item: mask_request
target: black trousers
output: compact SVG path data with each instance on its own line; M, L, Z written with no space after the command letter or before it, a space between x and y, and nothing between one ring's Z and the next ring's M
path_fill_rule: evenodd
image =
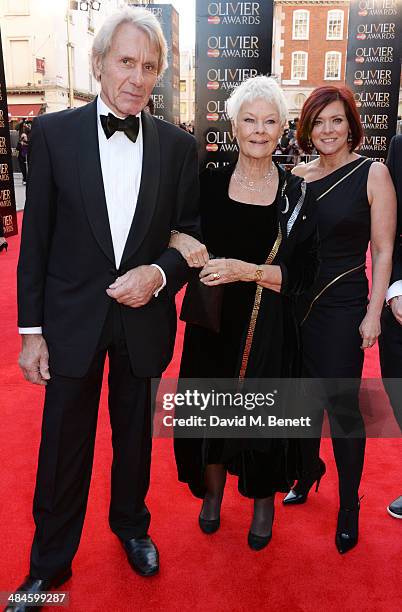
M397 421L402 432L402 326L398 323L389 307L384 307L381 319L381 334L379 338L380 360L382 374L384 386L388 395Z
M111 306L97 351L87 374L82 378L70 378L52 374L46 390L36 487L34 497L33 512L36 528L31 553L30 574L36 578L49 578L70 565L79 545L86 509L92 470L98 410L106 353L109 357L108 400L112 433L113 459L111 471L111 497L109 515L109 523L113 532L122 539L145 536L150 522L150 514L144 502L149 485L151 450L151 419L150 380L136 378L131 370L121 317L121 308L115 301Z

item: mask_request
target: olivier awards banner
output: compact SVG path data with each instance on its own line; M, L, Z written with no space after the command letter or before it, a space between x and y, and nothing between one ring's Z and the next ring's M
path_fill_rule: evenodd
M365 136L359 152L378 161L385 161L390 140L396 131L401 68L402 44L402 0L351 0L349 18L348 50L347 54L346 83L353 92L360 115Z
M180 96L179 92L180 72L179 31L179 16L177 12L171 4L154 4L147 6L141 5L131 2L130 5L145 8L156 16L160 22L168 47L168 67L164 73L158 80L153 91L152 96L154 104L154 115L159 118L178 125L180 121Z
M226 101L233 88L248 78L262 74L271 74L273 10L273 0L245 1L222 1L196 0L196 52L195 133L199 148L200 164L215 167L231 162L237 155L238 147L232 135L229 121L226 112Z
M1 30L0 32L0 220L3 224L5 237L19 233L18 232L14 187L10 138L8 123L8 112L6 86L4 68L1 38Z

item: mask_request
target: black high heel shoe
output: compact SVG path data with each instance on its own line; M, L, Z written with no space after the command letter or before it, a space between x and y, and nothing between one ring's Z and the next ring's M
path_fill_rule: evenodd
M201 514L198 519L200 528L205 534L210 535L214 533L219 529L220 525L220 516L216 519L205 519L201 517Z
M250 529L248 533L248 544L251 549L256 551L260 551L268 545L272 538L272 528L274 520L275 509L273 506L272 511L271 532L265 536L261 536L254 533Z
M222 502L223 494L222 492L222 496L219 496L220 498L218 514L218 517L214 519L206 519L201 516L204 509L204 505L206 500L204 497L204 502L198 518L200 528L205 534L210 535L214 533L219 529L220 525L220 507ZM214 498L218 500L218 497Z
M0 253L4 248L7 253L8 245L8 244L6 241L4 242L0 245Z
M340 554L344 554L356 546L358 542L358 528L360 505L360 499L356 508L340 508L338 513L337 530L336 528L335 542L337 549Z
M306 502L310 490L316 482L315 492L319 492L318 491L322 476L326 473L326 467L324 462L319 457L319 463L317 469L313 472L311 472L298 481L295 487L291 489L282 501L283 505L293 505L302 504Z

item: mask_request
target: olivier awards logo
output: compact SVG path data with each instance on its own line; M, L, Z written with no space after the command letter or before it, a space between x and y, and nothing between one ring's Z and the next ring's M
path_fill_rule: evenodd
M365 135L363 139L360 149L361 153L363 151L387 152L387 136L383 136Z
M0 189L0 208L10 207L12 206L11 191L10 189Z
M360 0L359 2L358 15L362 17L369 16L394 16L398 14L397 0Z
M223 1L219 2L209 2L208 7L208 23L212 25L258 25L261 23L260 6L260 2L242 2Z
M207 152L238 152L238 147L236 139L232 132L227 130L221 132L216 130L212 130L207 133L205 137L206 143L205 147Z
M9 166L8 163L0 163L0 181L4 182L10 180Z
M232 68L218 69L212 68L207 71L207 83L206 85L207 89L216 90L221 89L230 91L246 79L257 76L258 70L254 68Z
M379 46L377 47L358 47L355 52L355 61L358 63L371 63L375 62L388 63L393 63L393 46Z
M207 112L206 119L211 122L224 121L229 121L229 118L227 114L226 101L216 100L209 100L207 104Z
M388 130L388 114L365 114L360 117L363 129L366 130Z
M389 108L390 104L390 93L378 91L374 92L368 92L365 91L361 92L354 92L354 98L358 108L364 107L362 108L376 107Z
M369 24L358 24L356 32L356 38L359 40L371 40L375 39L384 40L386 39L391 40L395 39L396 33L395 31L396 25L395 23L371 23Z
M208 46L207 55L211 58L260 58L259 45L259 37L250 35L240 36L230 36L212 36L208 37Z
M392 84L391 77L391 70L387 69L368 69L366 70L355 70L354 75L354 85L359 86L377 85L389 86Z
M8 153L6 145L6 138L2 136L0 136L0 155L7 155Z

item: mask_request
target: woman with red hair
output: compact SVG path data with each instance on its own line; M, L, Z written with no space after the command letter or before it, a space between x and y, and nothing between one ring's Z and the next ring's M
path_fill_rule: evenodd
M387 167L354 152L364 137L353 94L346 87L323 86L314 90L303 106L297 133L299 146L308 154L316 149L320 156L312 162L295 167L294 172L308 183L318 202L318 221L321 244L321 264L319 276L313 288L300 298L305 377L325 379L325 406L329 416L334 454L338 472L340 505L335 540L338 551L343 554L356 545L358 540L359 490L365 451L365 430L358 399L365 351L374 345L380 333L380 317L390 276L396 219L396 203L394 189ZM283 500L287 506L306 502L309 489L325 474L325 465L319 457L320 439L301 439L302 474L296 485ZM370 242L372 259L372 291L368 302L368 282L365 272L366 252ZM317 414L322 423L324 404L321 400Z

